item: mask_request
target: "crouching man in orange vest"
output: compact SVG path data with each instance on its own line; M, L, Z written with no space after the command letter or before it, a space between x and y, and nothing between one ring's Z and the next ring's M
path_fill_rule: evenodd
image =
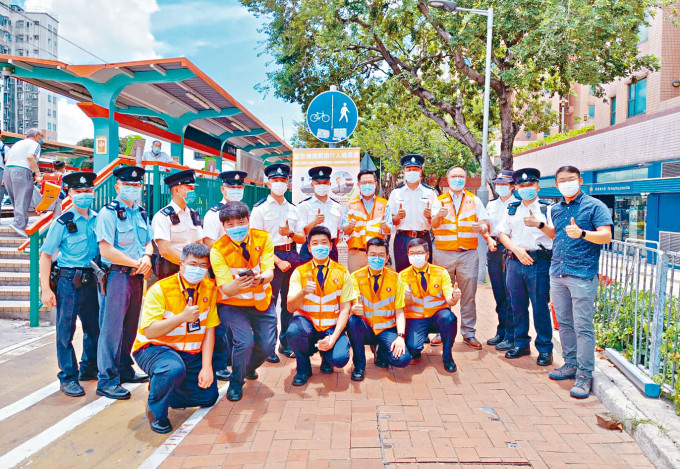
M210 251L204 244L193 243L184 246L181 254L179 272L154 284L146 294L140 323L133 349L134 358L139 365L150 377L150 389L146 411L152 430L157 433L169 433L172 429L168 416L168 408L210 407L217 401L218 393L212 365L212 359L215 336L214 328L219 322L216 306L216 283L207 277Z
M380 368L388 368L390 364L395 367L405 367L411 362L411 357L405 346L405 333L406 323L403 310L404 306L404 285L396 272L384 266L387 259L388 245L384 239L374 237L367 241L368 266L361 268L352 274L353 287L358 298L352 308L352 314L348 321L347 330L353 351L354 369L351 376L352 381L363 381L366 363L365 345L375 346L375 365Z
M277 320L275 305L271 301L272 293L271 284L274 274L274 249L272 239L268 232L249 228L249 208L244 202L231 201L220 208L219 217L226 231L225 235L212 245L210 257L219 290L217 305L220 320L228 327L232 337L232 369L227 396L230 401L237 401L242 398L244 377L252 381L258 378L257 369L275 349Z
M429 263L428 243L424 240L417 238L410 241L407 246L408 259L411 265L399 274L404 286L404 296L405 304L404 309L406 320L406 345L411 355L415 359L420 358L424 346L424 342L429 332L437 332L441 334L443 349L443 359L444 367L447 372L455 372L457 368L452 356L452 348L457 331L457 318L449 307L458 303L461 297L461 292L457 285L452 286L450 275L445 268Z
M306 384L312 373L310 358L318 349L322 356L321 372L325 374L333 373L333 367L343 368L349 361L349 341L344 332L350 313L351 302L357 297L355 293L349 273L345 267L331 260L329 256L332 244L331 232L324 226L315 226L309 232L308 243L313 259L297 268L293 273L290 282L288 301L288 309L295 314L288 327L286 335L288 343L295 353L297 364L297 371L292 383L296 387Z

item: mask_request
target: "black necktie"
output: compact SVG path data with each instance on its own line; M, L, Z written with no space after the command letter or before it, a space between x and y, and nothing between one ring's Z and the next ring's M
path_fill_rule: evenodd
M321 289L323 289L324 279L323 271L324 265L319 265L318 267L317 265L318 271L317 276L317 280Z
M379 273L378 275L374 275L374 287L373 285L374 292L377 292L379 288L379 277L381 276Z
M425 273L426 272L422 271L418 273L421 275L421 285L424 292L428 291L427 290L427 281L425 277Z
M248 250L247 249L247 243L245 242L241 242L240 245L242 252L243 258L247 261L251 260L250 259L250 255Z
M193 299L194 297L195 289L193 288L188 288L186 289L187 293L188 299L190 298Z

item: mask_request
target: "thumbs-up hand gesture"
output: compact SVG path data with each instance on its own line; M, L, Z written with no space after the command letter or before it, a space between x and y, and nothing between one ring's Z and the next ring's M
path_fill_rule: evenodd
M538 228L541 222L534 215L531 209L529 211L529 216L524 217L523 221L524 221L525 226Z
M457 282L455 282L453 286L452 298L457 302L462 298L462 294L461 290L460 290Z
M436 216L438 218L443 218L448 215L448 211L447 207L443 206L439 209L439 210Z
M570 224L565 227L565 230L567 234L570 238L576 239L581 237L582 233L583 230L576 224L574 219L575 218L571 217Z
M430 202L428 201L425 209L423 213L424 217L430 219L431 217L431 211Z
M280 226L279 229L279 234L282 236L286 236L287 238L291 232L288 220L286 220L284 226Z
M352 307L352 314L359 316L364 316L364 310L363 305L361 301L357 301Z
M318 211L315 217L314 221L316 225L320 225L321 224L325 221L325 217L322 213L320 209L318 209Z
M182 322L191 323L196 322L199 318L199 307L193 304L193 298L189 297L187 304L185 308L181 314L182 316Z
M348 227L353 230L356 225L357 221L355 217L353 215L349 215Z
M400 220L404 219L406 215L406 213L403 207L403 204L399 204L399 209L397 213L397 218Z
M413 294L411 289L410 284L407 284L404 289L404 296L405 302L410 305L413 301Z
M312 278L312 273L308 274L307 280L304 287L304 293L306 294L310 294L314 292L316 288L316 284Z

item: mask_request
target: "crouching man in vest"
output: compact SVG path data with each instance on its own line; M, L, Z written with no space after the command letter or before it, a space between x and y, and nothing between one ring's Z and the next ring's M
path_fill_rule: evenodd
M333 373L333 367L343 368L349 361L349 341L344 332L350 313L351 303L356 297L350 276L345 267L331 260L329 256L332 244L331 233L327 227L315 226L309 232L308 243L313 259L297 268L291 277L288 300L288 308L296 314L288 326L287 335L288 343L295 353L297 362L297 371L292 383L295 387L304 385L312 374L310 358L318 349L322 357L321 372L325 374Z
M457 331L457 318L449 307L458 303L461 297L461 292L457 285L452 286L450 275L445 268L429 263L429 255L427 242L422 239L413 239L408 243L407 250L410 266L399 274L404 286L404 298L405 302L404 311L406 319L406 345L411 355L415 359L420 358L424 345L424 341L430 332L440 332L443 348L443 361L445 370L451 373L456 371L457 367L452 357L452 348Z
M216 308L216 283L207 277L210 249L203 244L193 243L184 246L180 259L179 272L156 283L148 290L144 303L141 320L133 348L133 355L138 364L150 377L150 388L146 411L152 430L157 433L169 433L172 429L168 416L168 408L210 407L217 401L218 393L212 365L212 359L215 336L214 328L220 323Z
M258 378L257 369L275 349L277 320L275 306L271 301L272 293L271 284L274 274L274 249L272 239L268 232L249 228L249 208L244 202L227 202L220 210L219 215L227 234L213 244L210 256L212 266L220 293L217 300L220 320L225 323L231 334L233 342L231 356L232 369L227 397L231 401L241 400L244 378L254 380Z
M351 376L352 381L363 381L366 363L365 345L375 346L375 365L380 368L387 368L391 365L399 368L407 366L412 359L405 345L405 333L406 323L403 310L404 306L404 285L395 271L384 267L388 253L388 244L384 239L372 238L367 241L368 266L361 268L352 274L353 287L358 298L352 308L352 314L348 321L347 330L353 351L354 369Z

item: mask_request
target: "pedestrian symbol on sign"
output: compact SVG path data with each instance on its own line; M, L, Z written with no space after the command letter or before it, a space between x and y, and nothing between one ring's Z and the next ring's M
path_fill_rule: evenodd
M347 103L343 103L343 106L340 112L341 114L339 121L340 122L342 122L343 118L348 124L348 113L349 111L347 107Z

